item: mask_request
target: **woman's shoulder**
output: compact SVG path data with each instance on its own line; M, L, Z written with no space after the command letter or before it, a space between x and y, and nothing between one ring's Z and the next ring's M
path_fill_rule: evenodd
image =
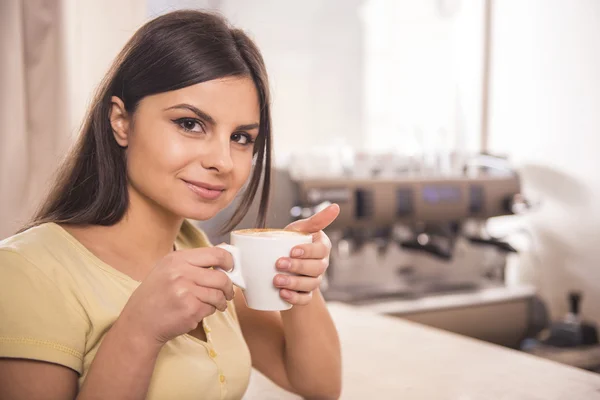
M178 249L186 249L202 247L209 247L212 245L206 234L202 230L195 226L192 222L188 220L184 220L179 233L176 240L177 245Z
M45 223L40 225L34 226L26 230L4 239L0 243L0 255L8 253L14 253L19 254L26 258L42 251L46 250L56 244L59 234L59 232L54 228L52 223Z
M27 271L35 270L43 273L49 277L56 278L61 268L59 268L61 256L70 251L66 237L61 233L61 229L58 225L51 223L45 223L30 228L0 241L0 274L4 275L16 270Z
M57 256L61 246L60 232L48 224L42 224L10 237L0 242L0 307L3 311L0 327L0 357L31 359L59 364L71 368L80 373L83 371L83 356L87 334L90 324L82 304L74 295L74 289L66 275L67 271L61 267L61 261Z

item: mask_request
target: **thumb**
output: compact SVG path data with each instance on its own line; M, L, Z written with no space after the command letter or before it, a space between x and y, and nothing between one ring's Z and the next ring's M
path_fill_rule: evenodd
M340 207L336 204L332 204L309 218L296 221L288 225L285 229L288 230L293 230L308 233L313 233L321 231L331 224L338 216L340 212Z

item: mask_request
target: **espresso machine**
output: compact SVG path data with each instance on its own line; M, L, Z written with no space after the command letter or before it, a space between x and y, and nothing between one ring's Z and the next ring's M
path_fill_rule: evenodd
M328 203L338 203L341 208L340 216L326 231L332 242L331 260L323 290L326 300L339 301L379 313L402 318L514 348L526 337L534 335L546 326L548 321L546 309L532 285L509 283L506 278L507 261L519 256L517 250L507 241L489 234L485 225L490 218L524 212L530 206L522 195L519 175L514 170L478 169L474 172L447 176L425 175L409 175L386 178L375 177L358 179L351 176L334 178L309 178L296 180L298 201L291 214L296 218L308 217Z
M267 220L268 227L281 228L295 220L309 217L330 203L338 203L341 209L340 216L325 230L332 242L330 264L321 288L326 300L344 303L378 313L406 319L499 344L517 348L523 338L533 336L547 324L547 316L533 286L508 284L506 278L507 261L519 255L507 241L488 235L486 228L487 219L521 212L529 206L521 193L519 174L509 168L469 168L460 173L449 175L402 173L395 175L356 176L351 173L334 176L298 176L283 167L274 171L270 211ZM212 220L201 224L213 243L228 241L227 235L218 234L218 230L232 214L237 201ZM258 205L254 203L238 228L254 227Z
M298 203L292 210L292 216L299 218L314 214L323 205L334 202L340 205L340 215L327 231L333 246L325 293L328 299L357 303L382 298L415 297L429 294L470 290L482 287L500 286L504 284L504 272L507 256L517 252L510 244L486 233L485 222L488 218L512 214L522 201L518 174L512 173L500 176L483 174L475 177L409 177L390 179L306 179L298 181Z

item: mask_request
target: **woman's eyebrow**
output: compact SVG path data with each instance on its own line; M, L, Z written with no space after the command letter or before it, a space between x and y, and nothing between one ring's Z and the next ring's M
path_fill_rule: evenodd
M216 121L208 114L202 111L193 105L182 103L165 109L165 111L175 109L186 109L193 112L194 113L200 118L212 125L216 125Z
M258 123L254 123L252 124L240 125L236 127L236 130L251 130L259 128L259 124Z
M175 109L185 109L191 111L199 117L208 123L212 125L216 125L216 120L206 113L194 106L186 103L181 103L183 104L178 104L165 109L165 111ZM259 123L253 123L251 124L240 125L236 127L236 130L250 130L259 128Z

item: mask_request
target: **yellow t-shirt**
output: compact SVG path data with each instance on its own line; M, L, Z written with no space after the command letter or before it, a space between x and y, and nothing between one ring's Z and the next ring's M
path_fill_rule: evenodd
M30 229L0 242L0 357L33 359L55 363L71 368L79 373L80 388L104 336L115 321L134 290L140 283L104 263L67 232L57 224L47 223ZM148 392L148 399L240 399L247 388L251 370L250 354L241 332L233 304L231 301L226 312L217 312L203 320L207 342L183 334L165 344L158 357ZM210 246L205 235L185 222L176 243L178 248Z

